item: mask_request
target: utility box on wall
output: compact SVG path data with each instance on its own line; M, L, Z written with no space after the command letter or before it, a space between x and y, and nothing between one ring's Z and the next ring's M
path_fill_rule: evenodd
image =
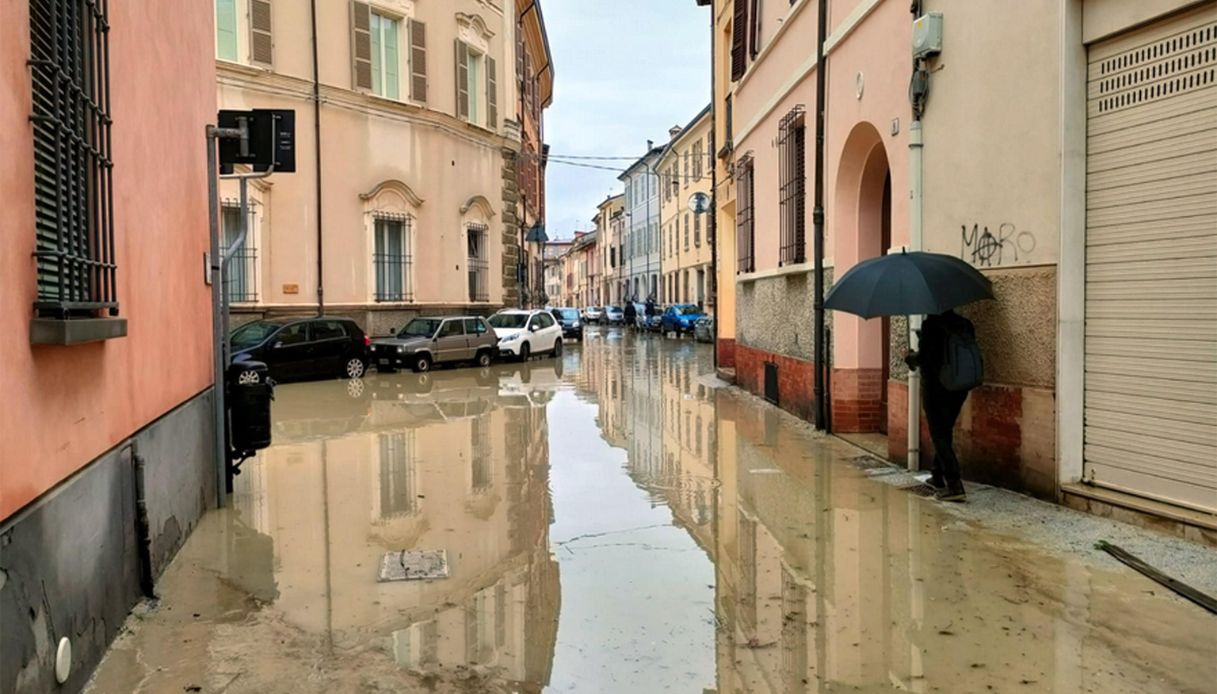
M912 36L912 49L914 58L926 58L942 53L943 29L943 14L935 12L919 17L914 21Z

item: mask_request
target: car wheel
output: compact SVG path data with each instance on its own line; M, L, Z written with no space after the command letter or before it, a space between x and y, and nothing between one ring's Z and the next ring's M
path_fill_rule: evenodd
M552 357L560 357L562 353L563 347L563 341L560 339L556 339L552 351Z
M476 357L476 362L479 367L489 367L492 362L492 354L487 350L481 350Z
M349 359L346 363L344 371L344 375L349 378L356 379L363 377L365 374L367 366L363 359L356 357Z
M430 371L432 366L432 358L428 355L424 354L416 357L413 369L416 373L425 373Z
M527 341L521 344L519 351L519 359L524 362L526 362L530 359L531 355L531 350L530 345Z

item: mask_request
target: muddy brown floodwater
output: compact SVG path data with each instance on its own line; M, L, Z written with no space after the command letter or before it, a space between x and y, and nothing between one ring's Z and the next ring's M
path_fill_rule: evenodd
M274 446L244 465L229 508L207 514L158 583L159 601L138 607L91 682L91 693L166 692L704 692L1213 692L1217 677L1217 621L1130 571L1105 571L1075 557L959 520L934 502L873 480L849 461L860 453L753 398L714 383L708 346L598 330L561 358L530 363L280 386L274 406ZM400 549L445 550L451 576L418 582L378 583L379 556Z

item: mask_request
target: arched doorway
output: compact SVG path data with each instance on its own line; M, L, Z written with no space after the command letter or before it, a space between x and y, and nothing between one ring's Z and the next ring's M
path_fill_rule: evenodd
M879 131L870 123L860 122L851 131L844 146L836 179L833 216L833 277L839 277L859 262L884 254L891 246L892 184L888 157ZM833 325L832 422L834 430L843 433L887 433L887 393L890 374L890 321L886 318L867 320L836 312L832 317Z

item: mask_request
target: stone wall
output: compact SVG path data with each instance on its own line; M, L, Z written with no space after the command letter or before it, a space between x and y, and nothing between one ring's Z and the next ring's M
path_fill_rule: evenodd
M519 184L518 153L505 147L502 151L503 160L502 173L502 243L501 274L503 290L503 306L508 307L520 307L520 262L521 258L520 237L520 222L517 212L519 197Z

